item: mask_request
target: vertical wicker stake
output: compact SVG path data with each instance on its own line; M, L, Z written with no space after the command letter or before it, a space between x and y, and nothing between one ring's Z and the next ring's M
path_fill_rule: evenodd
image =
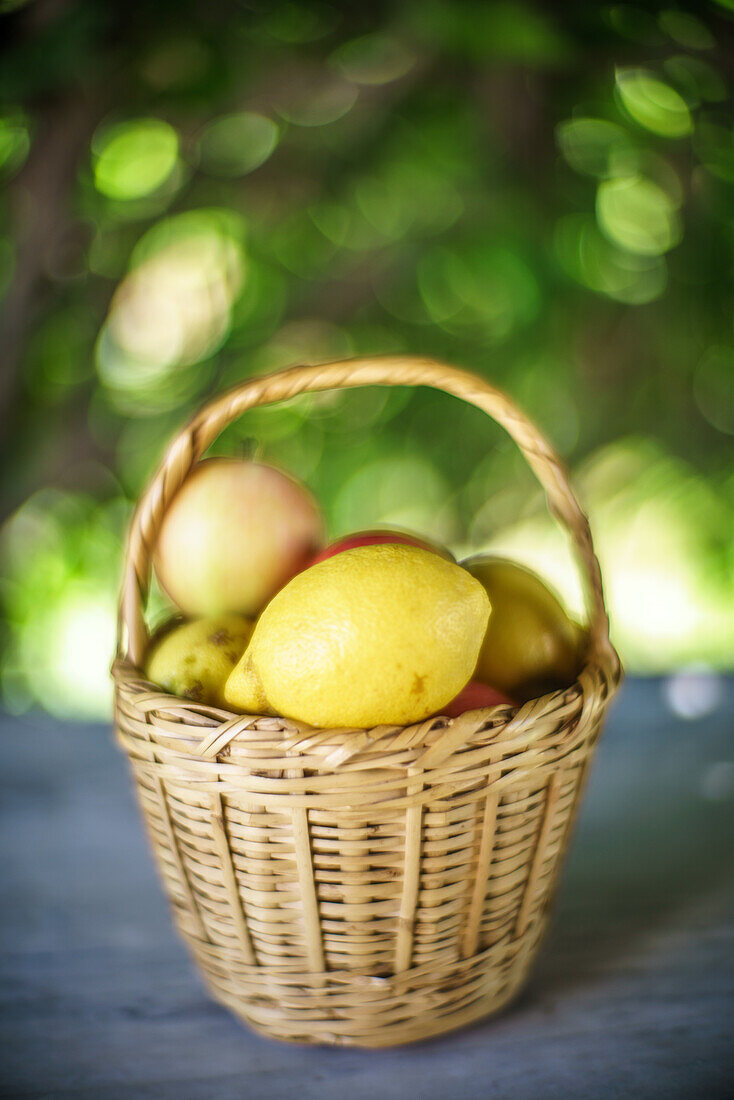
M321 938L320 919L314 879L307 815L307 810L297 806L292 812L295 850L301 894L301 900L306 933L306 958L309 970L315 973L324 971L324 957Z
M564 469L544 438L504 394L475 376L427 359L397 356L300 367L249 381L205 406L177 438L135 513L128 546L114 677L117 736L131 760L163 879L179 926L214 995L250 1024L274 1037L307 1042L386 1047L457 1028L504 1005L521 985L542 933L549 902L583 783L606 709L622 674L609 640L599 569L585 516L573 496ZM144 616L152 553L162 519L173 497L221 429L248 410L307 392L370 385L427 385L476 405L503 426L517 443L545 490L550 509L570 533L586 580L590 617L587 661L575 685L514 708L502 706L427 721L409 729L317 731L285 718L238 716L160 693L140 672L148 637Z
M423 785L420 771L416 776L411 775L412 769L408 769L409 778L406 788L406 794L409 804L406 810L405 827L405 851L403 881L403 890L398 920L395 965L395 972L400 973L409 969L412 957L415 917L419 891L420 875L422 806L420 799Z
M230 845L226 830L224 805L220 793L215 793L212 797L212 806L211 821L216 851L221 867L225 888L233 923L243 956L248 964L255 964L255 957L233 865Z
M477 860L477 866L467 923L462 940L461 953L463 958L469 958L476 953L479 939L479 926L484 909L489 879L490 866L497 822L498 800L497 794L491 787L486 796L481 821L481 836Z
M558 799L561 771L552 773L548 783L544 811L541 826L527 880L515 928L515 935L519 940L527 929L541 871L547 856L548 843L554 821L554 816Z

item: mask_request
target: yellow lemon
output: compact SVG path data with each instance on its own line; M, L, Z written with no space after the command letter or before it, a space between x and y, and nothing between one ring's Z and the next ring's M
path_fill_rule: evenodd
M462 564L486 588L492 607L492 614L478 661L475 678L516 699L524 700L570 684L577 674L583 635L580 627L569 619L560 603L537 575L512 561L481 555Z
M491 610L483 587L463 569L427 549L405 544L380 544L349 549L315 565L295 577L273 599L259 618L248 648L226 684L225 697L231 705L250 713L272 712L324 728L345 726L368 727L384 724L409 725L437 712L466 685L474 669Z
M153 643L146 662L146 674L152 682L158 684L169 693L200 702L226 708L223 690L226 681L242 654L252 634L253 622L242 615L228 614L212 618L199 619L180 624Z

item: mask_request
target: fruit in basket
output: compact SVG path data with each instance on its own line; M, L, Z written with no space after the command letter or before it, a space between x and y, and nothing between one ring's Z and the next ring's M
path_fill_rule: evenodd
M472 676L490 613L489 599L481 585L464 570L436 554L416 546L393 543L358 547L339 553L299 574L273 598L261 615L247 650L225 685L225 697L232 706L249 713L275 713L322 727L370 727L383 724L409 725L433 714L455 697Z
M441 709L440 714L451 718L459 716L467 711L486 708L501 705L515 705L512 699L488 685L473 679L464 687L454 699Z
M223 693L224 685L248 644L254 625L252 621L242 615L230 614L211 618L199 619L175 625L158 639L153 640L146 662L146 675L150 681L159 685L167 692L195 701L223 708L227 706Z
M323 529L318 505L306 488L284 472L264 464L246 460L215 458L201 462L177 493L163 521L157 543L155 566L160 583L174 602L186 615L209 616L227 612L255 615L270 597L304 566L321 542Z
M492 606L492 612L476 668L475 677L518 700L525 700L570 684L576 677L580 663L583 633L580 627L568 617L559 601L536 574L514 562L489 556L476 556L462 564L485 588Z
M452 561L453 557L446 548L401 531L381 530L370 530L345 536L329 545L318 552L309 563L309 567L316 564L346 550L368 545L378 545L386 543L395 543L418 546L438 554Z

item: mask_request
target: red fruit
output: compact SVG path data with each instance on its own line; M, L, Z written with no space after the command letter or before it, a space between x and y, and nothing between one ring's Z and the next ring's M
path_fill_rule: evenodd
M469 710L480 709L502 704L515 705L512 700L494 688L478 681L472 679L448 705L438 713L452 718L457 717Z
M351 535L345 536L323 549L309 561L308 568L346 550L363 546L390 543L397 543L417 546L453 561L453 557L448 550L415 536L395 531L383 530L360 532Z

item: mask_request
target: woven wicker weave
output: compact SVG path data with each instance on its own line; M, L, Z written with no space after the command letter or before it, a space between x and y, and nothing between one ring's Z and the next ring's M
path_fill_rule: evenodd
M503 1006L521 986L536 949L605 708L620 679L619 663L609 641L599 570L588 527L560 463L544 439L505 396L477 377L426 359L387 357L296 368L248 382L211 403L179 434L136 512L130 535L121 607L119 655L114 667L117 738L129 756L149 834L176 921L215 996L258 1030L280 1039L377 1047L407 1042L456 1028ZM225 425L248 409L309 391L369 385L431 385L474 404L498 421L516 441L545 489L551 510L570 533L586 578L590 611L589 652L576 684L514 709L506 706L471 712L453 720L435 717L408 728L317 730L284 718L239 716L164 694L146 681L140 670L148 638L144 618L152 554L163 513L192 468Z

